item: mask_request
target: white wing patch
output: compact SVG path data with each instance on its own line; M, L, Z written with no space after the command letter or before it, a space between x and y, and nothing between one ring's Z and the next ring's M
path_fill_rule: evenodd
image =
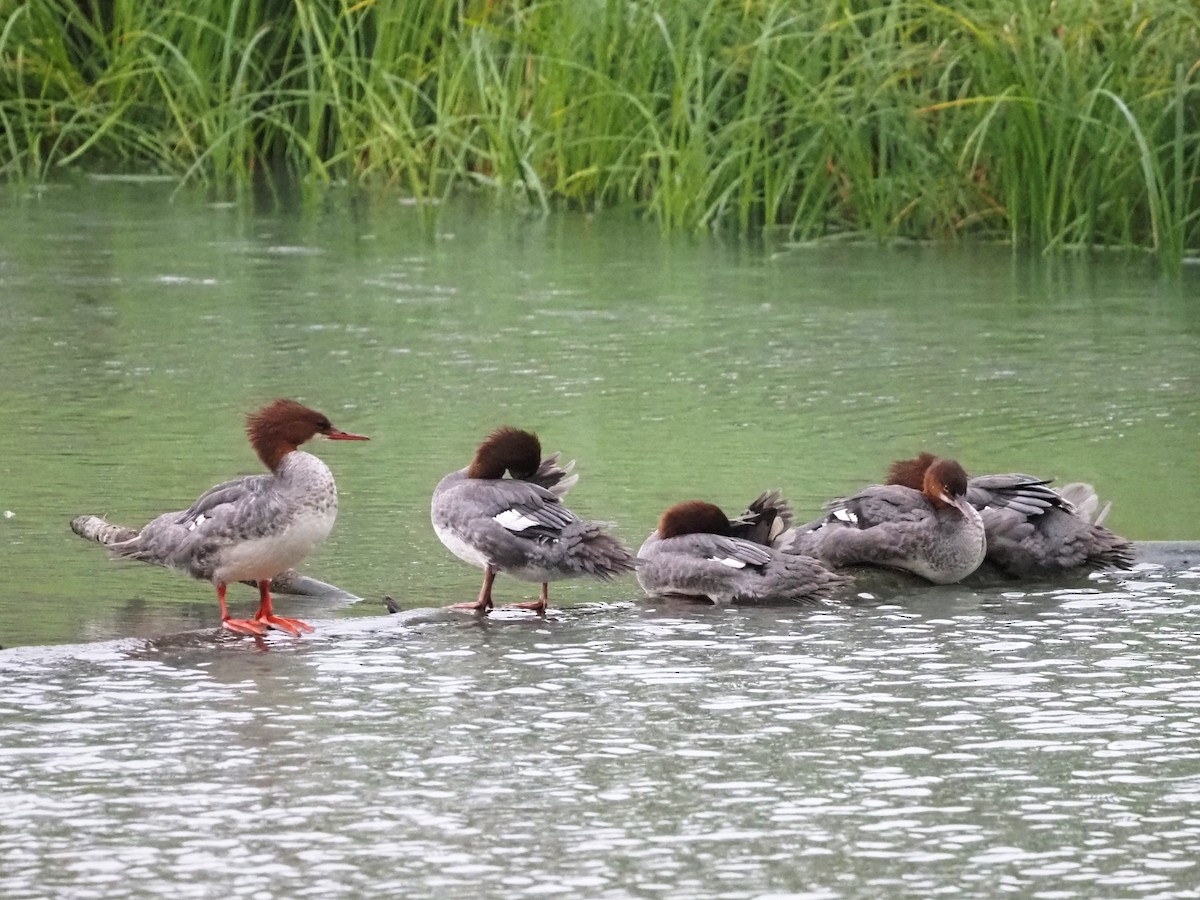
M188 526L188 531L194 531L206 521L208 517L201 514L194 519Z
M539 523L535 520L513 509L509 509L500 513L493 517L496 522L506 529L513 532L521 532L529 528L537 526Z
M857 524L858 520L857 516L852 512L845 508L839 508L833 511L832 515L834 519L850 524Z
M714 557L710 557L709 560L731 568L738 569L745 568L746 563L733 557L726 557L722 558Z

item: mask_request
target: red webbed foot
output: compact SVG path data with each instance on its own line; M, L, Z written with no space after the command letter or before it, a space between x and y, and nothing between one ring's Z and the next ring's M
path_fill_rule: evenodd
M539 599L535 601L520 602L511 604L509 608L523 609L533 611L541 615L545 614L549 602L548 593L548 583L542 583Z
M234 618L229 615L226 604L226 584L217 582L216 589L220 607L220 613L223 627L232 632L249 635L259 640L267 632L267 625L257 620L243 619Z
M477 600L473 603L452 604L449 608L454 609L467 609L472 610L479 615L485 615L494 607L491 595L492 587L496 574L495 570L488 566L485 570L484 581Z
M312 633L315 629L303 621L298 619L279 616L272 614L264 615L260 613L255 619L255 623L261 623L264 627L269 626L288 632L297 637L302 633Z
M274 615L269 589L269 581L264 580L259 582L260 606L254 621L263 627L264 632L270 626L287 632L298 637L302 632L311 633L314 629L302 620Z
M222 626L228 630L237 633L260 637L266 633L268 627L263 623L255 620L227 617L222 619Z

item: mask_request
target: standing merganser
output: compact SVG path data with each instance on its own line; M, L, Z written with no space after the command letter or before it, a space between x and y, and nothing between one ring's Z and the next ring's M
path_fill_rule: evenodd
M1101 507L1093 486L1082 483L1066 484L1059 492L1049 487L1050 480L1014 473L972 477L968 482L967 499L981 514L987 538L987 561L1009 577L1022 578L1048 577L1077 570L1084 571L1109 568L1128 569L1133 563L1133 543L1101 526L1112 504ZM926 452L913 459L896 461L889 472L888 483L914 486L937 457Z
M336 487L330 470L319 458L296 448L318 434L333 440L369 440L365 437L336 430L325 415L291 400L279 399L247 417L247 434L255 452L272 474L246 476L216 485L202 494L186 511L162 514L144 526L136 537L109 546L117 558L137 559L171 568L215 584L224 628L260 638L271 625L296 635L313 629L303 621L274 615L269 588L271 578L303 560L328 536L336 518L338 503ZM261 603L254 619L232 619L226 608L226 585L244 580L257 582Z
M826 516L790 531L779 540L786 551L810 555L832 566L869 565L903 569L938 584L955 583L973 572L984 559L986 548L984 526L979 512L967 501L968 476L959 463L951 459L936 459L923 472L919 488L891 484L870 486L851 497L834 500L826 506Z
M791 523L791 509L776 491L761 495L743 514L731 521L717 505L696 499L675 504L664 512L656 529L643 544L637 554L642 561L637 570L637 579L647 595L701 597L719 604L764 601L789 601L812 602L824 600L839 586L850 583L851 579L834 573L811 557L781 552L773 546Z
M484 582L475 603L454 604L454 608L469 608L484 614L493 607L491 592L496 573L504 572L522 580L542 583L539 600L512 606L544 613L548 603L548 582L585 575L607 580L632 571L636 561L628 549L596 523L582 520L562 504L562 498L579 479L572 471L575 462L560 467L558 452L542 461L540 442L535 434L507 426L493 431L477 449L470 466L446 475L435 488L431 506L432 525L439 539L457 557L484 570Z

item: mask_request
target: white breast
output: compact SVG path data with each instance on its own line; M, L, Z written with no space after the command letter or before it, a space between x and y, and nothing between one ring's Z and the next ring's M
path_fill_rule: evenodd
M224 583L245 580L267 580L286 569L296 566L316 549L329 536L336 518L336 508L322 512L313 511L296 517L288 527L277 534L240 541L223 550L213 578Z

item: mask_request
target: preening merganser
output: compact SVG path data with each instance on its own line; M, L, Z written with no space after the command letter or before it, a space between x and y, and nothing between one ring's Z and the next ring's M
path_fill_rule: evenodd
M271 474L246 476L216 485L202 494L187 510L162 514L144 526L136 537L109 546L117 558L137 559L179 570L198 579L211 581L216 587L223 627L260 638L271 625L296 635L313 629L301 620L274 615L269 588L271 578L303 560L330 534L339 505L332 472L319 458L296 448L318 434L333 440L369 440L364 436L343 432L333 427L326 416L297 402L280 398L247 417L247 432L251 445ZM226 585L245 579L258 583L261 605L253 619L239 619L229 616L226 606Z
M544 612L548 603L548 582L586 575L606 580L633 571L636 559L620 541L605 532L600 524L582 520L562 504L562 498L577 481L573 462L561 466L558 452L542 460L540 442L535 434L505 425L492 433L478 448L469 466L446 475L435 488L431 506L432 525L439 539L457 557L484 570L484 582L475 603L454 604L454 608L468 608L484 614L493 607L492 584L500 571L525 581L541 583L539 600L512 606Z
M1011 578L1049 577L1075 571L1118 568L1127 570L1133 563L1134 545L1101 525L1111 505L1100 506L1099 499L1091 484L1071 483L1056 491L1049 486L1051 480L1015 473L971 477L968 482L967 499L981 514L987 541L986 560ZM913 459L896 461L889 472L888 482L913 487L937 458L926 452Z
M811 557L780 552L773 545L791 524L791 509L776 491L759 496L742 515L730 520L716 504L698 500L677 503L664 512L656 529L640 547L637 578L644 591L651 596L684 596L706 598L716 603L748 603L766 601L791 601L812 602L826 599L836 588L852 580L836 574Z
M835 567L851 565L873 565L905 570L938 584L957 582L973 572L984 559L986 548L984 528L980 514L967 500L968 476L959 463L950 459L936 459L923 470L919 488L893 484L869 486L851 497L836 499L826 506L826 516L793 529L781 538L781 545L789 552L807 554Z

